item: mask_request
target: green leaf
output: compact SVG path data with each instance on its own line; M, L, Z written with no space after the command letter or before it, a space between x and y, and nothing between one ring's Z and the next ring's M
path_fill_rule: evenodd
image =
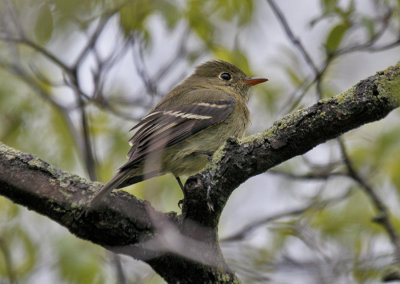
M158 1L157 9L162 15L163 16L167 26L169 29L173 29L176 25L178 21L182 18L181 12L178 10L177 5L171 4L170 2L166 1Z
M203 1L190 1L184 14L185 17L189 24L191 29L198 35L210 49L213 45L214 41L213 40L213 33L214 29L210 22L210 19L206 15L208 14Z
M242 50L241 51L238 47L231 50L230 50L223 46L219 45L215 45L212 49L213 52L218 59L221 59L232 63L240 67L246 74L250 74L250 67L247 58Z
M337 0L321 0L320 3L322 9L324 13L329 13L334 12L337 6Z
M20 228L19 227L16 231L16 236L13 237L20 241L20 243L16 247L20 248L24 248L24 256L21 261L19 261L17 265L16 263L14 268L18 276L19 275L27 275L34 268L37 261L37 245L34 244L27 232ZM15 241L13 238L13 242Z
M326 40L326 41L325 45L327 53L329 53L336 50L340 45L344 36L348 29L348 25L341 23L332 28Z
M52 35L53 31L53 19L51 11L49 6L48 3L42 3L42 6L40 7L34 29L35 36L38 42L42 43L43 44L49 41Z
M286 67L285 71L293 85L299 87L303 83L303 79L299 76L299 72L290 67Z
M375 21L372 19L365 17L363 17L361 21L361 22L365 28L367 32L369 39L372 39L374 37L375 33Z
M54 164L55 165L61 168L70 168L72 169L76 161L75 155L73 155L75 148L74 149L75 144L65 120L59 111L54 108L50 108L46 116L49 117L48 128L45 130L48 131L49 138L49 142L52 141L56 145L57 152L55 153L51 151L48 152Z
M89 243L69 237L61 239L57 247L58 266L59 272L62 279L69 283L86 283L84 284L104 283L99 279L104 279L101 260L102 258L102 251Z
M10 221L13 217L14 218L19 215L20 209L17 205L11 202L10 200L3 197L0 197L0 222Z
M145 29L145 25L147 17L153 12L153 6L151 1L145 0L133 0L135 1L130 1L121 8L119 13L120 19L120 24L122 28L124 33L127 37L130 34L135 31L142 31Z
M17 276L21 278L27 275L32 271L36 264L37 260L37 247L32 241L30 237L18 224L14 224L11 228L2 229L1 239L0 260L0 275L9 277L9 271L6 267L6 262L7 260L12 267L12 273Z
M361 235L362 234L377 234L382 231L380 226L371 221L375 214L375 213L369 199L357 188L353 188L354 192L350 197L339 203L319 211L312 217L311 224L314 228L318 228L325 237L334 238L343 245L351 247L354 252L356 242Z
M215 6L215 10L220 12L222 18L227 21L231 21L236 18L238 18L238 24L243 25L247 23L252 19L253 11L253 1L249 0L230 0L227 6L227 1L223 0L211 1Z

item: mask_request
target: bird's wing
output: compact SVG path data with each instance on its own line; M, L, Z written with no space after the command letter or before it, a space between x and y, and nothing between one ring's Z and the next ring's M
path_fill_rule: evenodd
M175 106L170 106L161 110L156 108L130 130L138 129L129 142L132 147L128 154L129 161L120 168L120 170L128 169L144 159L148 155L157 151L163 150L176 144L206 128L222 121L227 118L234 108L236 103L234 99L225 93L221 91L204 90L202 91L196 90L185 94L187 104ZM204 100L198 99L202 92L204 92ZM195 98L192 101L190 95ZM210 92L214 92L210 97ZM209 98L216 98L214 100Z

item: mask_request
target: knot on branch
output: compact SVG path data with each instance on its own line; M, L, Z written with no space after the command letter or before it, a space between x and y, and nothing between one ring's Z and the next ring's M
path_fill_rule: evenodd
M182 209L182 214L185 219L189 219L204 226L209 227L214 229L218 222L219 214L214 209L216 201L215 198L218 197L214 194L212 194L212 189L213 190L205 177L199 174L189 177L185 184L184 189L184 197Z

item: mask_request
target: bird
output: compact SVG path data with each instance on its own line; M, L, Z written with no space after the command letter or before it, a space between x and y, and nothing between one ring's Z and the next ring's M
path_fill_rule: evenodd
M244 72L234 65L228 62L220 60L211 60L198 66L192 74L163 97L155 107L134 126L130 130L135 132L129 141L131 148L127 155L128 161L119 168L117 172L100 190L89 203L89 207L95 207L107 195L114 189L125 187L153 177L169 173L173 173L183 191L183 185L179 177L193 175L202 170L207 164L215 151L230 137L242 138L250 122L249 110L247 106L250 87L268 81L268 79L257 77L248 77Z

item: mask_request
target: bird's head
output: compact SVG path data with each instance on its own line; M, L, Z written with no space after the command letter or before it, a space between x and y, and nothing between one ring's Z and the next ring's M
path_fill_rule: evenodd
M243 95L247 97L247 92L250 87L267 81L268 79L264 78L252 77L248 77L244 72L234 65L230 63L220 60L216 60L212 61L209 61L197 67L195 72L191 77L192 80L200 83L204 87L206 86L214 88L220 89L229 93L233 92L237 93L238 92Z

